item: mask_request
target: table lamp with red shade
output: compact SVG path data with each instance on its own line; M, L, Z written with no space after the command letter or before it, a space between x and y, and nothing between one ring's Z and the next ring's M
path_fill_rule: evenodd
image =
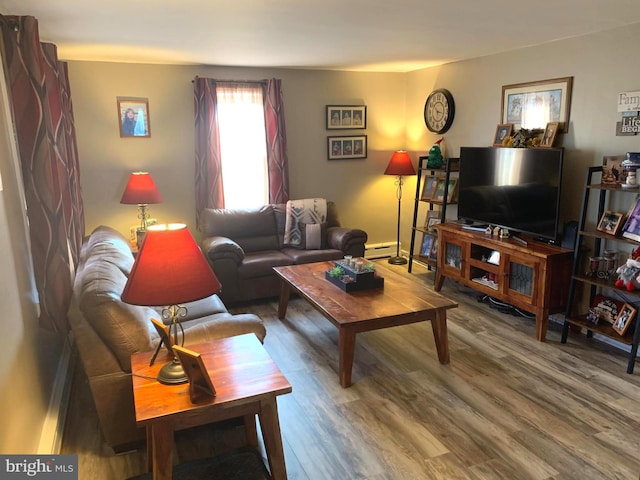
M138 205L138 217L141 221L140 227L136 230L140 233L138 236L138 249L145 231L147 230L149 215L147 208L149 204L157 204L162 202L162 198L151 176L148 172L135 172L131 174L120 201L121 204L129 204Z
M121 296L122 301L131 304L145 306L163 306L162 317L165 324L169 324L169 331L174 343L178 345L178 328L182 331L181 345L184 345L184 332L180 320L187 316L187 309L183 304L205 298L220 291L221 285L185 224L149 225ZM187 382L187 378L174 352L174 359L162 367L158 375L158 381L167 384L175 384ZM171 351L171 345L166 346Z

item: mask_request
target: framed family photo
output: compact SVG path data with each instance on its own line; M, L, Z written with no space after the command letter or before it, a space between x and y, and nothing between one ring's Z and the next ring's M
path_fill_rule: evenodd
M559 128L559 122L549 122L547 124L541 140L540 147L553 147L554 142Z
M327 137L328 141L328 160L350 159L367 158L367 135L360 135L358 136L331 136Z
M496 130L494 137L493 146L498 146L496 147L502 146L504 139L511 136L513 129L513 124L498 124Z
M451 203L455 196L457 188L457 179L449 179L448 185L445 178L440 178L438 181L435 192L433 196L433 200L437 202L442 202ZM445 197L445 186L446 188L446 200Z
M131 137L146 138L150 137L149 103L147 98L117 97L118 122L119 122L120 137Z
M632 322L638 310L631 305L627 303L625 303L618 313L618 314L612 326L615 331L622 336L625 334Z
M421 247L420 251L420 255L428 257L430 256L436 237L433 235L428 233L424 233Z
M366 105L326 105L326 130L345 129L366 129Z
M426 176L424 181L422 193L421 198L423 200L431 200L435 193L439 178L440 177L434 176Z
M622 225L624 215L625 214L608 210L603 212L602 216L597 226L597 230L611 235L616 235Z
M567 133L569 124L573 76L546 80L508 85L502 86L501 122L504 124L511 123L514 129L518 130L522 128L536 130L544 130L549 122L559 122L559 132Z

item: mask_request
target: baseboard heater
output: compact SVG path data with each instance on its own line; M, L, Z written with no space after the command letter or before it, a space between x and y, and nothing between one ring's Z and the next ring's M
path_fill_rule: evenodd
M369 259L388 258L396 255L397 249L397 242L383 242L385 243L369 244L365 244L365 251L364 258Z

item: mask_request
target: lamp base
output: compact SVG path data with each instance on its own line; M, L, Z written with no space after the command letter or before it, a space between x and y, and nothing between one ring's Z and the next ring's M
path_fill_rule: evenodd
M186 383L188 379L185 373L181 364L178 360L174 359L174 360L164 365L159 372L157 378L158 382L165 384L172 385Z
M403 257L399 256L397 256L389 258L388 263L395 265L403 265L408 263L407 259Z

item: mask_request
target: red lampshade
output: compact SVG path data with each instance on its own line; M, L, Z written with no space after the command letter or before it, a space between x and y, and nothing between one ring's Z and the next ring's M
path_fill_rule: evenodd
M122 301L133 305L156 306L177 305L201 299L220 291L221 285L185 224L171 224L149 226L121 297Z
M416 175L416 172L412 164L411 159L407 151L396 151L392 156L390 161L384 173L386 175L402 176L411 175Z
M134 172L131 175L121 199L119 203L126 204L154 204L161 203L162 199L153 180L148 172Z

